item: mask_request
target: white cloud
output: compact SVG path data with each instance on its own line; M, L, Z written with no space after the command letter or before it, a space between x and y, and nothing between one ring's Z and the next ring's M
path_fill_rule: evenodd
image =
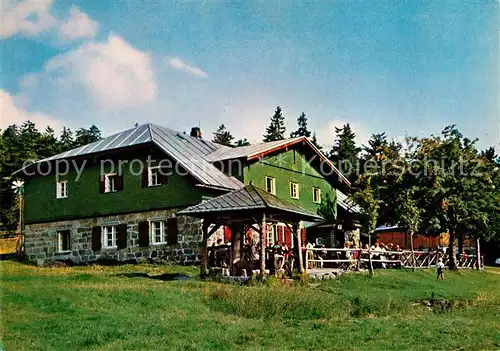
M89 42L76 49L52 58L45 66L45 72L47 76L40 79L48 84L55 84L59 88L76 89L83 88L98 106L107 109L117 109L145 104L156 100L157 88L150 55L151 54L137 50L117 35L110 35L106 42Z
M168 59L168 63L171 67L185 72L198 77L205 78L209 75L200 68L191 64L187 63L176 57L173 57Z
M43 130L48 126L50 126L57 131L62 128L62 123L58 120L52 117L39 112L28 112L17 106L12 96L4 90L0 89L0 129L4 129L10 125L15 124L21 124L28 120L33 121L39 130Z
M59 28L59 34L60 38L64 41L70 41L78 39L87 38L93 38L97 34L98 24L97 22L89 18L87 14L83 12L77 7L73 6L70 10L68 18L63 22L61 24Z
M52 4L52 0L39 1L35 0L30 0L19 2L15 2L8 0L4 0L0 2L0 38L8 38L17 34L23 34L27 36L36 36L52 28L57 25L57 20L51 15L50 11Z

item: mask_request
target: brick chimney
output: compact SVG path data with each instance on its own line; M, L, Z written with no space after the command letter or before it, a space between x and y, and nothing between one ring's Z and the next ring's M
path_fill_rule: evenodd
M201 131L202 130L198 127L194 127L191 129L190 136L199 138L200 139L202 138Z

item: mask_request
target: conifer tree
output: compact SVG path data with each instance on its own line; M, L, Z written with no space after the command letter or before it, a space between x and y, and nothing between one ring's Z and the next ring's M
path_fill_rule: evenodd
M355 181L357 177L356 171L358 164L358 156L361 149L356 146L355 135L348 122L341 128L335 127L336 139L329 155L329 157L347 177L351 182Z
M266 129L266 133L263 140L265 142L280 140L285 139L284 135L286 130L284 123L284 117L281 110L280 106L277 106L276 110L273 116L271 117L269 126Z
M311 136L311 132L308 130L307 125L307 118L304 112L302 112L300 116L297 119L298 129L290 134L290 138L298 137L302 136L309 137Z
M316 133L313 133L313 137L312 137L311 141L319 151L320 149L321 151L322 147L318 142L316 135Z
M215 143L222 145L228 146L232 146L232 141L234 138L230 132L231 131L227 130L224 124L221 124L216 131L212 140Z
M241 139L237 140L234 146L237 147L247 146L251 144L250 143L246 138Z

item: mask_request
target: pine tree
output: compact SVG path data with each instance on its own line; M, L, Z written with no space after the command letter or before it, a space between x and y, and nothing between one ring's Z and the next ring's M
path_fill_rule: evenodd
M358 156L361 149L356 146L355 135L348 122L341 128L335 127L336 139L330 153L329 157L347 177L352 182L357 178Z
M231 131L227 130L224 124L221 124L218 128L216 132L214 133L213 142L218 144L232 147L232 141L234 138L230 132Z
M75 143L73 135L73 133L70 128L63 127L59 142L59 152L62 152L67 151L74 148L75 147Z
M101 132L97 126L93 125L88 129L84 128L79 128L76 132L75 145L76 143L75 147L77 147L89 144L100 140L101 138Z
M308 130L307 125L307 120L306 116L304 112L303 111L299 117L298 117L297 121L298 127L297 131L291 133L290 136L291 138L298 137L302 136L309 137L311 136L311 132Z
M57 139L54 133L54 129L48 126L45 131L41 136L39 141L39 145L37 147L37 153L39 156L44 158L49 157L58 153L59 149L58 150Z
M319 150L323 149L322 148L322 147L318 142L316 135L316 133L313 133L313 137L312 137L311 141L315 147Z
M251 144L250 143L246 138L241 139L237 140L234 146L237 147L247 146Z
M280 106L277 106L276 110L272 118L271 117L269 126L266 129L266 133L263 140L265 142L280 140L285 139L284 135L286 130L284 123L284 117L281 110Z

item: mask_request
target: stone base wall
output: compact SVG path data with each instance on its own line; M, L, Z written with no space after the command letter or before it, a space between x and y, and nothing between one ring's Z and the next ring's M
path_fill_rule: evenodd
M139 222L150 220L166 219L175 216L176 209L155 211L111 216L33 224L25 225L25 252L28 259L40 265L48 262L60 260L69 260L76 263L85 263L105 259L121 261L140 259L151 259L155 261L169 262L179 264L193 264L199 261L198 255L202 239L202 220L191 217L178 216L178 238L177 243L172 245L166 244L155 245L150 243L148 247L139 247ZM99 251L92 251L92 228L96 226L118 225L127 223L127 247L122 249L111 249L103 248ZM67 253L58 253L58 231L70 230L70 245L71 251Z

